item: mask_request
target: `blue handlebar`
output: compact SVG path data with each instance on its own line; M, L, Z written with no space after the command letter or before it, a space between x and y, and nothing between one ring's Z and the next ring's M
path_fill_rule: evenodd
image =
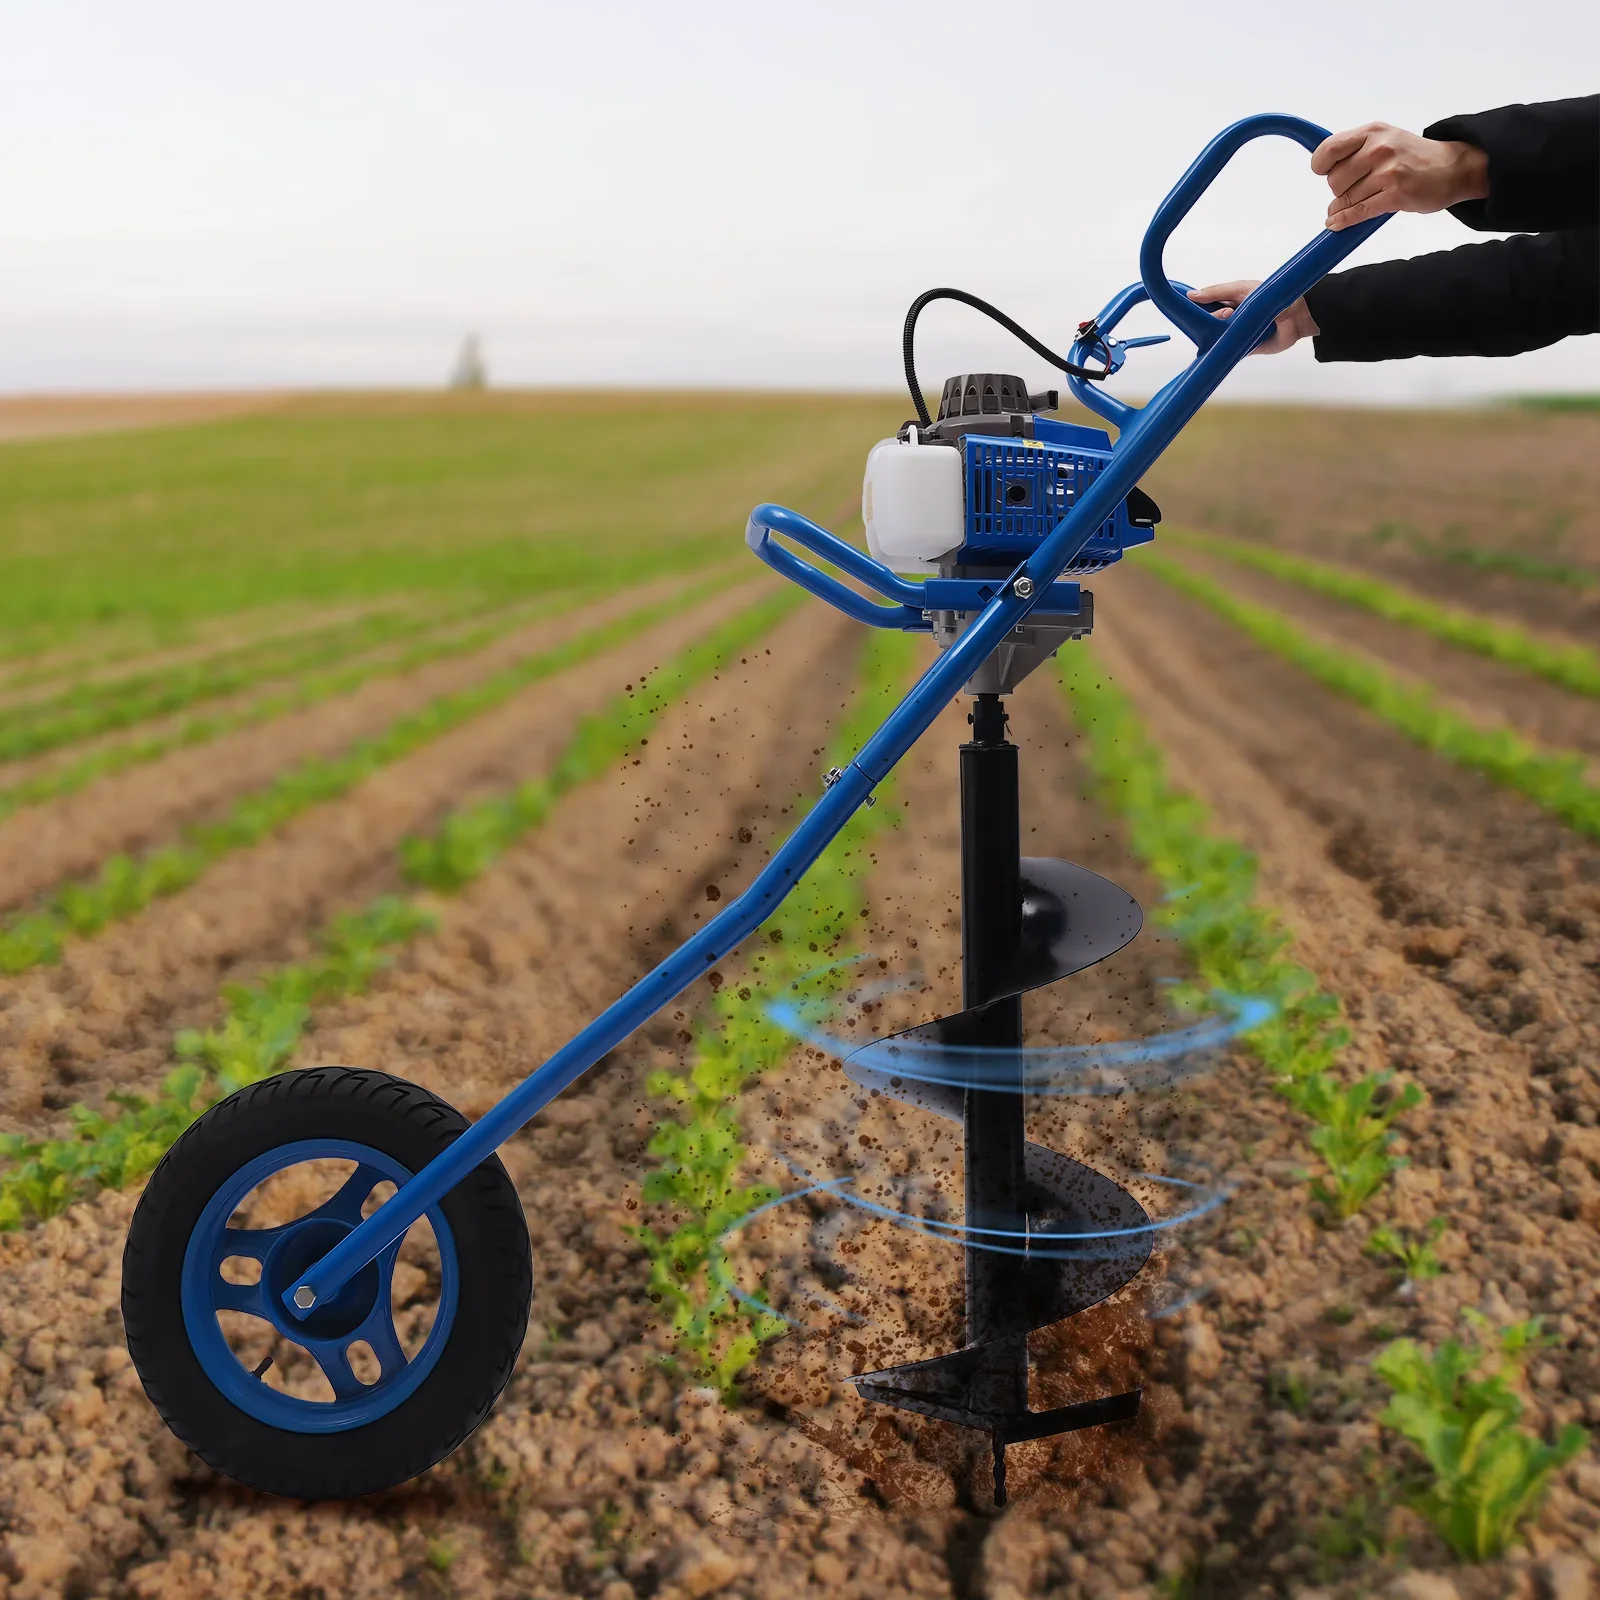
M1245 118L1229 126L1211 140L1159 206L1146 231L1139 255L1140 276L1150 301L1204 353L1222 333L1226 322L1201 308L1169 281L1164 268L1164 251L1171 234L1238 151L1257 138L1275 135L1287 137L1312 152L1329 136L1328 131L1300 117L1268 113ZM1275 316L1299 297L1297 293L1277 309Z
M1257 287L1228 318L1217 317L1188 298L1187 286L1166 277L1163 252L1172 233L1239 149L1256 138L1275 135L1289 138L1313 151L1329 134L1311 121L1273 112L1239 120L1212 139L1159 206L1144 236L1139 257L1141 281L1115 295L1095 321L1099 336L1108 335L1133 306L1148 300L1196 344L1196 361L1143 407L1132 406L1078 379L1069 377L1070 388L1079 401L1120 429L1119 450L1134 426L1157 426L1175 389L1196 369L1207 368L1209 389L1261 341L1277 318L1387 221L1387 214L1338 232L1325 229ZM1084 363L1093 357L1093 348L1080 341L1073 346L1072 360ZM1165 443L1177 428L1161 427Z

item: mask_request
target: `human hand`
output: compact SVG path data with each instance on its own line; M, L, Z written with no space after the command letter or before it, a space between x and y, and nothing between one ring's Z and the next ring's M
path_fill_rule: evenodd
M1312 171L1327 178L1334 195L1328 209L1326 226L1334 232L1375 217L1399 211L1423 213L1438 212L1465 200L1488 197L1487 154L1470 143L1430 140L1378 121L1332 135L1312 152Z
M1320 332L1303 297L1280 314L1270 335L1250 353L1255 354L1282 353L1303 338L1317 336ZM1213 304L1220 301L1223 305L1214 314L1223 319L1227 318L1259 284L1260 280L1236 280L1189 291L1189 299L1200 303Z

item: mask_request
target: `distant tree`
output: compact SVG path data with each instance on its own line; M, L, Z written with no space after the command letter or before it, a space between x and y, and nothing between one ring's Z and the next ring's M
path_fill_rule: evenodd
M488 375L480 338L475 334L469 334L463 342L450 378L450 388L460 390L480 390L488 387Z

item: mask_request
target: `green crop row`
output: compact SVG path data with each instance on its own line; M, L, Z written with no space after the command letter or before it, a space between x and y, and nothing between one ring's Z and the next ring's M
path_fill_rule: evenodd
M757 1302L734 1295L723 1242L729 1229L776 1194L770 1187L741 1181L746 1155L740 1098L747 1087L794 1049L794 1036L768 1015L773 1000L799 993L815 1004L852 979L837 963L865 908L859 879L868 866L873 833L894 821L887 805L859 810L768 922L744 983L717 983L709 1013L696 1024L686 1071L653 1073L648 1091L672 1101L676 1113L661 1119L647 1147L656 1164L643 1181L643 1200L667 1208L677 1225L666 1233L646 1226L635 1230L650 1260L650 1290L669 1315L679 1350L698 1375L728 1394L762 1342L786 1326ZM903 693L914 649L908 635L874 630L865 642L860 682L848 714L832 740L830 759L842 765L854 757Z
M1521 628L1461 608L1439 604L1378 578L1264 546L1214 535L1184 532L1165 535L1170 540L1351 604L1391 621L1423 631L1441 640L1543 678L1563 688L1587 696L1600 696L1600 654L1579 644L1557 644L1531 634Z
M1552 583L1584 591L1600 588L1600 574L1589 568L1513 550L1487 549L1452 540L1439 541L1408 532L1405 541L1419 554L1430 559L1479 571L1503 574L1536 582Z
M648 605L548 650L530 655L464 690L441 696L395 721L379 735L358 741L336 758L310 757L237 800L220 819L191 828L183 842L155 849L138 858L121 853L108 859L93 879L59 886L42 905L13 919L0 934L0 972L15 973L58 960L67 937L93 935L111 923L135 915L153 901L190 886L222 856L256 844L301 812L344 794L380 770L479 715L501 705L532 684L628 640L657 617L659 606Z
M43 700L27 701L0 712L0 761L26 758L182 710L191 705L243 691L265 680L311 671L456 620L480 614L501 603L480 600L447 612L382 612L311 633L247 645L205 659L129 675L104 683L82 683Z
M1169 784L1160 750L1150 739L1127 697L1099 671L1087 649L1070 649L1058 658L1059 675L1083 738L1083 756L1106 806L1125 821L1130 843L1167 895L1153 919L1176 934L1194 965L1198 982L1178 989L1179 1003L1200 1006L1212 992L1265 1001L1273 1007L1270 1017L1242 1038L1267 1068L1275 1089L1314 1124L1308 1141L1321 1159L1324 1172L1313 1180L1312 1195L1337 1217L1358 1212L1403 1161L1392 1153L1393 1122L1422 1098L1415 1084L1396 1092L1386 1073L1343 1082L1336 1067L1348 1039L1337 998L1322 989L1313 974L1284 956L1292 937L1274 912L1254 901L1258 863L1240 844L1211 832L1209 812L1197 798Z
M335 918L320 938L317 958L275 970L253 984L224 988L222 1021L212 1029L180 1031L172 1041L176 1065L151 1098L118 1092L109 1097L113 1110L72 1107L70 1133L40 1140L17 1134L0 1137L0 1158L10 1163L0 1174L0 1228L44 1219L102 1188L122 1186L147 1174L183 1129L217 1098L288 1066L310 1020L312 1005L362 991L389 958L389 953L432 923L426 908L408 899L386 895L357 913ZM566 773L566 788L602 773L592 760L603 751L619 758L647 735L671 700L653 691L643 699L623 693L580 723L555 767ZM678 696L752 644L794 605L796 599L786 594L742 611L652 675L673 685ZM458 823L460 812L447 816L435 838L441 838ZM407 843L414 859L427 855L416 840ZM454 877L446 888L460 888L474 873ZM577 750L589 753L580 764L569 760ZM543 814L523 822L531 828Z
M471 654L527 622L533 609L525 603L500 609L491 621L463 632L445 626L397 653L334 670L310 672L287 688L269 694L237 710L189 718L172 730L102 747L82 757L0 789L0 820L21 808L65 797L101 779L154 761L175 750L202 746L230 733L257 726L350 692L375 679L402 675L435 661ZM587 597L574 590L539 608L540 617L556 616Z
M1254 640L1327 686L1355 701L1427 749L1522 794L1582 833L1600 838L1600 789L1586 778L1587 759L1581 753L1540 748L1506 727L1482 727L1443 706L1429 687L1403 681L1371 658L1313 638L1282 614L1236 597L1218 584L1158 555L1141 556L1141 565L1238 626Z

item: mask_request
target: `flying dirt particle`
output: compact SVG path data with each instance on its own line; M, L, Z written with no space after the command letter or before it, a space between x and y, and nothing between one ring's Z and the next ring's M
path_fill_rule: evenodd
M715 885L707 885L705 892L705 897L707 901L715 903L721 899L721 890Z

